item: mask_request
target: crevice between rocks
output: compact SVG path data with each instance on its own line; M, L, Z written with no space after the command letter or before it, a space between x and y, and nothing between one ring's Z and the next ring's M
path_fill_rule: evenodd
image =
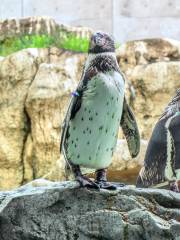
M31 119L26 109L26 102L28 95L29 90L36 76L39 69L39 66L41 63L38 64L37 59L33 58L35 57L29 53L29 54L34 60L35 65L36 67L36 71L28 87L26 95L24 101L24 109L25 129L26 129L25 134L23 141L23 144L21 153L21 157L22 173L22 179L21 184L22 186L25 182L25 164L24 159L26 143L29 135L31 132ZM32 165L33 179L35 179L35 172L33 160L32 158Z

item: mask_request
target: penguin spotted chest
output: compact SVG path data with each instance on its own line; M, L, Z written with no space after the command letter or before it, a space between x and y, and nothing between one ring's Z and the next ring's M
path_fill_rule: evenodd
M127 140L129 149L132 157L136 157L139 152L140 144L140 140L139 133L135 118L124 97L124 77L121 73L116 59L114 41L107 33L97 32L91 38L89 52L81 79L75 92L74 92L65 117L63 125L60 147L60 152L63 153L68 166L71 168L75 178L79 183L81 187L98 188L113 190L117 187L107 182L106 171L111 162L112 155L116 144L119 125L121 125L124 134ZM96 177L94 181L90 179L82 173L82 167L95 169L96 173Z
M87 88L88 90L84 92L82 99L82 103L81 108L78 113L70 124L67 154L74 164L78 164L84 167L96 169L107 168L111 162L112 154L116 144L117 138L117 134L121 117L124 97L124 81L121 75L112 71L108 73L99 73L88 83Z

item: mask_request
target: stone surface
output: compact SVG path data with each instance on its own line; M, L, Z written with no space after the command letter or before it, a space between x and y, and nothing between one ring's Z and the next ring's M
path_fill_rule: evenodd
M180 232L180 195L166 190L155 190L151 189L147 190L137 189L130 187L119 188L115 191L108 191L104 190L98 191L78 188L78 184L74 182L68 182L54 183L42 180L37 180L16 190L7 192L0 192L0 240L22 240L38 239L45 240L55 239L68 240L85 240L106 239L119 240L123 239L134 240L144 239L148 240L157 239L168 240L172 239L177 240Z
M66 109L65 106L69 99L70 94L76 86L75 78L68 74L62 65L49 64L41 64L39 68L35 78L29 89L25 105L29 118L31 122L31 131L30 133L32 141L28 143L32 145L32 149L31 158L33 158L34 166L33 166L36 176L42 176L56 161L59 157L59 147L60 143L59 139L60 129L60 124L63 121Z
M165 107L175 93L178 88L180 88L180 80L179 82L180 74L180 62L173 61L167 63L163 62L153 63L148 65L136 66L131 73L129 79L133 85L136 90L136 99L134 103L136 105L135 112L138 116L141 129L141 136L144 138L148 138L150 133L149 129L153 128L156 121L163 112Z
M82 36L88 38L90 35L92 31L90 28L84 27L73 27L61 24L59 24L53 19L49 17L36 17L32 16L34 17L30 17L18 19L14 18L10 19L0 20L0 33L1 31L0 39L0 43L4 41L5 39L25 35L31 34L42 35L49 35L52 37L56 38L60 41L62 37L68 33L72 33L79 37Z
M135 182L140 169L140 166L142 166L147 146L147 141L145 140L141 140L141 147L139 155L136 158L132 159L129 152L127 144L127 141L124 139L118 139L116 147L110 167L108 169L108 179L111 181L122 181L122 182L134 184Z
M163 38L165 39L156 38L154 39L147 39L130 41L126 43L121 45L117 50L117 54L119 58L119 62L121 67L125 72L130 71L137 65L146 65L151 63L158 62L163 61L161 62L175 61L180 60L180 42L176 40L169 39Z
M164 110L165 107L180 86L180 42L174 40L166 39L147 39L129 42L128 42L120 47L117 51L120 66L122 70L125 74L129 82L129 88L133 88L135 92L135 98L133 98L131 102L134 109L135 115L138 116L138 122L140 127L141 137L144 139L148 139L154 126L154 125ZM129 95L130 101L132 96Z
M23 145L26 138L28 128L26 115L24 111L24 104L26 97L29 85L30 85L36 73L37 69L35 61L36 57L28 51L25 51L5 58L1 61L0 74L0 78L1 82L0 87L1 96L0 101L0 109L1 113L0 118L0 143L0 177L1 175L0 185L6 187L16 186L22 183L23 171L22 159L23 151Z
M19 185L24 182L45 174L59 157L59 144L60 128L66 107L65 104L69 100L70 92L75 88L77 80L79 76L79 64L81 57L77 54L72 56L72 53L64 53L60 50L54 48L50 50L45 49L41 50L34 49L24 50L11 55L1 60L0 75L1 82L0 87L1 96L0 103L0 132L0 188L8 189ZM55 65L51 64L52 61Z

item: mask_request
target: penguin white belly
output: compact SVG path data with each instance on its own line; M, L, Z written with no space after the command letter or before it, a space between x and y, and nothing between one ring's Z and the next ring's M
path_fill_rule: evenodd
M69 129L68 146L66 152L67 157L72 163L77 164L85 168L98 169L106 168L111 164L112 154L116 145L117 140L117 136L121 118L123 105L124 95L124 81L122 77L119 73L115 72L110 72L105 74L101 73L98 74L88 82L87 89L83 94L82 103L80 109L75 116L69 123Z

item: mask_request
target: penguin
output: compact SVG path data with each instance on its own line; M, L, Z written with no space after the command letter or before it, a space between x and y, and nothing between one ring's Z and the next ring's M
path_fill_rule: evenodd
M100 188L113 190L116 189L115 185L108 182L106 175L107 169L111 163L112 156L116 145L120 123L126 137L131 155L132 157L136 157L139 152L140 144L140 140L138 128L134 115L129 107L125 98L125 79L119 68L115 53L115 46L113 38L108 34L101 32L95 32L90 39L90 44L87 57L81 79L76 90L72 93L72 97L63 123L60 147L60 152L64 155L66 162L71 169L75 178L79 183L81 187L100 189ZM82 168L92 169L95 170L96 176L95 181L91 180L87 176L82 174Z
M148 187L163 188L167 188L176 192L180 192L180 89L178 89L175 96L174 96L169 104L168 104L159 120L156 124L152 133L152 135L149 141L145 157L143 166L140 171L137 180L136 187Z

